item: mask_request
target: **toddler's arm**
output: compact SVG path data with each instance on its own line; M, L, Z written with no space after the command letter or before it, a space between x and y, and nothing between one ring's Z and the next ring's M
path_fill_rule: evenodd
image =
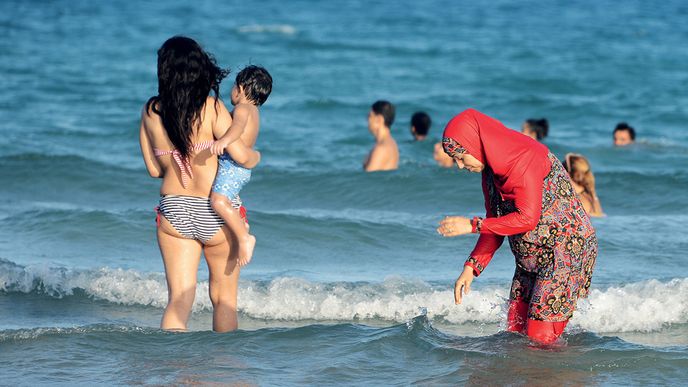
M225 152L228 146L236 141L243 133L247 124L250 111L247 106L240 104L235 107L232 119L232 123L225 134L218 140L214 142L210 149L212 154L219 155Z
M255 168L260 161L261 157L260 152L256 151L244 144L244 142L240 139L232 143L227 147L227 151L233 160L238 164L245 168L250 169Z

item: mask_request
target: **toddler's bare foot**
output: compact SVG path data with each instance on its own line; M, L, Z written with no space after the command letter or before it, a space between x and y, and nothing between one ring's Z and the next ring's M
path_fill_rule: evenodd
M240 242L239 251L239 266L245 266L251 261L256 242L256 238L253 235L249 234Z

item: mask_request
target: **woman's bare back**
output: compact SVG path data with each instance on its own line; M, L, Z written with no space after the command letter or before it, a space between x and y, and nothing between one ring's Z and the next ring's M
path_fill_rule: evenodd
M146 112L146 106L143 107L141 123L141 146L147 168L151 176L164 179L160 190L160 195L182 195L202 197L208 197L217 169L217 158L207 149L192 153L189 159L193 178L189 178L186 189L182 182L182 174L172 154L155 157L155 149L166 151L176 149L163 126L161 117L153 111L152 106ZM192 145L213 141L221 136L231 124L232 119L223 102L209 95L200 115L200 124L198 128L191 136Z

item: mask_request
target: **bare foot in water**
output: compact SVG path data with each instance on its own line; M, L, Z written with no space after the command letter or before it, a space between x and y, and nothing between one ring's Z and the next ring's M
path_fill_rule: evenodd
M247 234L244 240L240 241L239 252L239 266L245 266L251 261L256 242L256 238L251 234Z

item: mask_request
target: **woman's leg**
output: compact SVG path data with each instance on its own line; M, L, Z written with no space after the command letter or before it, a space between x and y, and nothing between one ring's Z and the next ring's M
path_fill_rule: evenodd
M231 250L230 246L236 246L236 238L225 225L214 237L205 244L204 251L209 271L209 290L211 301L213 305L213 330L217 332L226 332L238 329L237 310L237 298L240 269L235 248Z
M526 334L526 327L528 308L528 303L524 301L519 299L510 301L509 304L507 319L507 331L511 332L515 332L523 334Z
M568 320L557 322L550 322L531 319L528 319L527 326L527 335L531 340L540 344L552 344L561 336L568 322Z
M510 294L510 299L507 317L507 331L526 334L526 324L528 320L528 311L532 290L535 280L535 275L524 271L517 266L512 282Z
M200 261L201 245L198 241L185 238L177 232L165 218L161 217L157 233L159 245L165 268L168 290L168 304L164 312L161 323L161 328L167 330L186 330L189 316L194 302L196 286L198 265Z

